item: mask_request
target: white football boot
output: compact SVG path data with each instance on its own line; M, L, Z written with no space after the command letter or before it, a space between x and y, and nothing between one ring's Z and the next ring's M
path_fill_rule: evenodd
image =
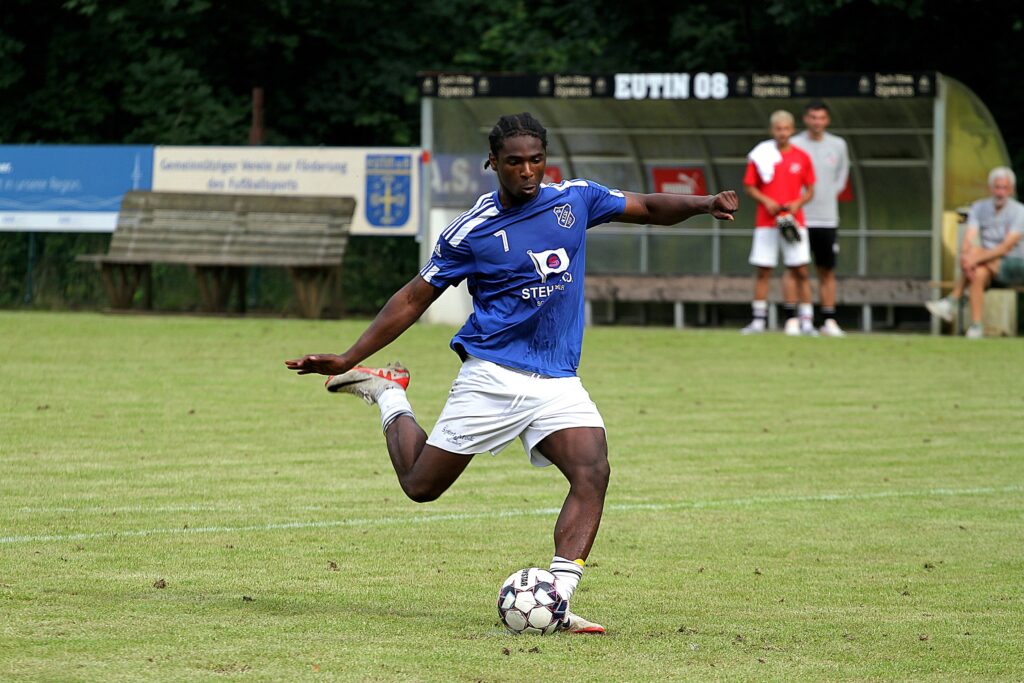
M928 311L933 315L947 322L952 322L956 313L954 304L948 296L937 300L929 301L924 304Z
M965 334L967 339L980 339L984 338L984 329L981 323L972 323L968 328Z
M605 634L605 629L602 625L586 620L571 612L567 612L565 618L558 629L564 631L576 634Z
M788 336L800 336L802 333L800 321L797 317L787 318L784 327L784 333Z
M754 319L753 321L739 331L743 335L760 334L765 332L766 327L764 319Z
M821 335L827 337L834 337L838 338L845 337L846 333L841 328L833 318L828 318L821 327L820 330Z
M383 391L394 389L407 389L410 379L410 372L399 362L389 364L383 368L371 368L357 365L347 372L339 375L329 377L325 383L325 388L331 393L349 393L361 398L370 405L375 403Z

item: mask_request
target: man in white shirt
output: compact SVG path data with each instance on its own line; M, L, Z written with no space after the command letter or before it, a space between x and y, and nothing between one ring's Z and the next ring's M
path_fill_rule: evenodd
M819 330L823 336L841 337L846 335L835 320L836 292L835 266L839 248L837 237L839 219L838 196L846 187L850 165L847 145L844 139L825 131L830 124L830 110L822 100L813 100L806 105L803 118L806 129L792 138L792 143L810 155L814 166L816 179L813 198L803 207L810 241L810 248L817 273L819 285L820 313L824 323ZM791 279L784 276L784 288L796 287ZM786 300L794 300L787 295Z
M960 253L961 274L949 296L935 301L929 301L925 305L932 314L949 322L953 320L959 302L968 286L972 322L965 335L974 339L983 337L982 319L985 290L995 282L1010 285L1024 284L1024 205L1014 199L1015 189L1015 174L1009 167L996 167L989 174L988 181L990 196L976 201L971 205Z

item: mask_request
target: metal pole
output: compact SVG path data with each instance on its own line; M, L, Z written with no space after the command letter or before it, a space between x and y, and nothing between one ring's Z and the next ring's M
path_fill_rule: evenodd
M936 74L936 97L934 102L933 125L932 188L932 229L931 274L932 281L937 283L941 280L942 250L942 230L945 188L946 110L947 88L942 75ZM931 333L938 334L941 330L941 324L938 318L931 316ZM941 295L941 288L937 286L933 288L933 299Z
M419 263L425 263L430 257L432 246L430 236L431 191L430 162L434 153L434 132L433 99L428 96L422 96L421 103L421 146L426 156L425 163L421 163L420 190L420 225L417 237L420 241L419 250L420 254Z
M33 300L34 268L36 256L36 238L34 232L28 232L28 248L27 265L26 286L23 303L27 305L31 305Z

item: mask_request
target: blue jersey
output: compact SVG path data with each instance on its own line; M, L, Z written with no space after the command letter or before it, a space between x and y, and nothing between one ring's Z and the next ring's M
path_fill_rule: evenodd
M625 195L588 180L569 180L555 185L542 185L537 197L524 204L503 209L495 191L481 196L472 209L453 221L439 237L429 262L419 271L424 280L441 289L465 280L473 300L473 312L450 344L463 359L467 354L502 365L553 377L574 377L580 361L584 322L585 230L625 212Z

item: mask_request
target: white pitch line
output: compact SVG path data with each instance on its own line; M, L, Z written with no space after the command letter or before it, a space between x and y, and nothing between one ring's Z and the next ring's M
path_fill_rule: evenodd
M453 521L553 515L559 513L559 508L540 508L531 510L518 510L478 513L458 513L393 517L358 518L338 520L274 523L258 525L182 527L88 533L6 536L0 537L0 544L9 544L60 541L73 541L166 535L260 532L279 530L318 529L342 527L381 526L395 524L422 524ZM1024 485L1012 485L1003 487L982 487L958 489L940 488L911 491L891 491L839 494L818 494L798 496L761 497L668 503L636 503L610 504L605 507L609 511L656 511L722 508L810 502L836 502L919 497L964 496L1023 492Z
M86 507L32 507L28 506L17 508L13 511L17 513L42 514L63 514L67 513L84 514L144 513L173 512L222 512L241 511L249 509L238 505L232 506L193 504L183 504L179 505L139 506L106 507L102 506Z

